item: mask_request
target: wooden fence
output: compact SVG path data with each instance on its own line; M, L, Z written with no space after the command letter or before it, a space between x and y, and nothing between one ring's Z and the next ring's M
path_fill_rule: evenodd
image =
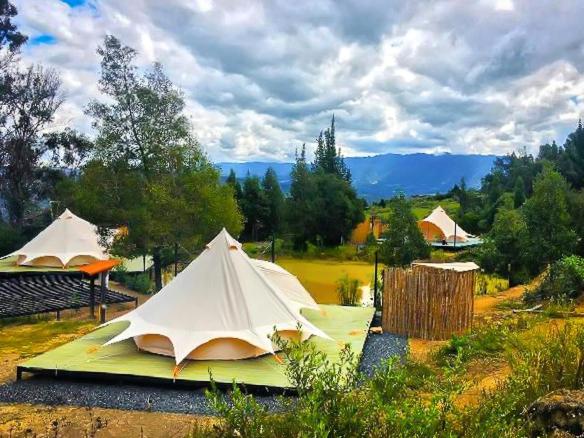
M384 281L382 319L383 331L407 336L433 340L449 339L453 334L460 334L471 328L474 308L474 293L475 271L457 272L453 270L448 270L416 265L409 269L393 268L387 268L384 272Z

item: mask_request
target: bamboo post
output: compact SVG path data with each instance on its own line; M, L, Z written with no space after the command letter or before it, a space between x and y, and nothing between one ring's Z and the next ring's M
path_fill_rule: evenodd
M100 317L100 321L102 324L106 322L106 284L105 286L106 280L106 272L102 272L100 276L100 310L101 308Z

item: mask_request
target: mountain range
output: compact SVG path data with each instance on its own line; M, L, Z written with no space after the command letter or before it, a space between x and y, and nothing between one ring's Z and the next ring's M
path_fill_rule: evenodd
M418 195L442 193L447 192L464 177L468 187L479 187L482 179L490 170L497 155L476 155L446 154L434 155L418 153L416 154L386 154L364 157L345 157L345 162L351 171L353 184L359 195L371 201L390 197L398 192L403 192L408 195ZM224 179L233 168L238 179L244 179L247 174L262 177L268 168L272 167L276 172L283 190L288 192L290 185L290 173L293 163L271 162L223 162L218 164Z

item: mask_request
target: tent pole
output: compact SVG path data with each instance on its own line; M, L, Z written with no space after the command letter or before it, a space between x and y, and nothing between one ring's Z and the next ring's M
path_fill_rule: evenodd
M100 316L100 321L102 324L106 322L106 306L105 302L106 292L105 285L106 273L105 271L101 273L100 280L100 305L101 309Z
M454 248L456 248L456 244L457 230L457 224L455 221L454 234Z
M178 259L177 261L178 255L178 244L179 243L175 242L174 247L174 275L176 278L177 274L177 267Z
M90 315L92 319L95 319L95 276L90 277Z
M375 253L374 275L374 309L376 309L377 311L378 305L378 254L378 250L376 250Z

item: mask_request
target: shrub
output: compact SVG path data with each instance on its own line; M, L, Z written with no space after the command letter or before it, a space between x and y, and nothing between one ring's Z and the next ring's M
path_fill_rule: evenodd
M140 273L142 274L132 275L126 274L124 277L124 284L130 289L135 291L139 293L146 294L151 293L152 289L152 282L148 273Z
M524 330L532 326L532 322L537 318L521 316L497 321L493 321L474 327L471 332L461 335L453 335L449 342L440 348L436 353L435 357L438 363L442 365L446 365L451 363L456 360L460 360L464 363L476 358L480 358L491 357L500 355L504 352L506 344L510 336L514 332Z
M584 258L574 255L563 258L553 263L545 273L543 279L537 287L528 291L525 295L526 302L534 302L552 299L562 302L579 297L584 289Z
M359 287L359 281L356 279L351 279L346 273L337 283L337 290L339 301L341 305L351 306L355 306L358 304L360 296Z

